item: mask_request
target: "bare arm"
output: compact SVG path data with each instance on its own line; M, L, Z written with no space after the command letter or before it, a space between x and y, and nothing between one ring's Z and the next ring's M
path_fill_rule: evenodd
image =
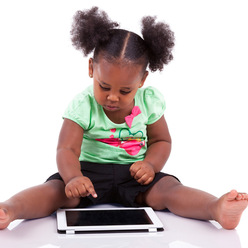
M80 168L79 156L80 156L82 140L83 140L83 135L84 131L83 130L79 125L72 121L68 119L65 119L60 132L58 144L57 149L57 164L59 172L63 179L66 185L73 177L79 176L83 176L82 175Z
M148 147L144 161L139 161L133 164L130 168L131 175L141 184L148 184L152 182L154 178L155 174L161 171L169 157L171 149L171 139L166 121L163 115L158 121L151 125L148 125L147 129L148 139Z
M66 190L66 194L69 198L85 196L89 194L95 195L94 187L91 182L88 178L83 176L80 165L79 158L81 151L81 147L83 139L84 130L77 124L69 119L65 119L61 129L57 149L57 164L59 172L64 181L66 185L65 192Z
M162 116L158 121L153 124L148 126L147 130L148 134L148 148L145 159L143 160L151 164L155 172L156 173L160 171L161 171L169 157L171 150L171 139L166 121L165 120L164 116Z

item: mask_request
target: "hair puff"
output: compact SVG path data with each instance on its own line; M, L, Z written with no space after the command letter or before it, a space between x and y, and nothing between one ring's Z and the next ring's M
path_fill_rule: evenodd
M71 34L71 38L73 46L77 49L82 51L84 54L86 56L93 51L96 46L101 42L107 41L109 37L109 30L115 28L119 26L119 24L110 20L106 12L98 10L98 7L94 7L84 11L77 11L74 17L74 20L72 25Z
M174 46L174 34L170 29L169 25L163 22L154 22L156 21L156 17L146 16L148 17L143 17L142 22L142 34L148 50L149 62L149 69L153 72L157 70L163 71L164 64L167 64L173 59L172 50Z

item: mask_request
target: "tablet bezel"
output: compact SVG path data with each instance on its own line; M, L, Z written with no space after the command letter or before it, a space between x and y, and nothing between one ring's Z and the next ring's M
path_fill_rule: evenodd
M100 232L129 232L133 231L136 232L140 231L147 232L152 232L163 231L163 225L152 208L148 207L135 208L119 207L113 207L109 208L77 208L69 209L71 208L57 210L57 229L59 233L65 233L69 234L80 233L84 233L89 232L87 233ZM66 215L66 211L96 211L99 210L108 210L112 211L119 210L144 210L149 217L152 222L152 224L147 224L127 225L111 225L89 226L68 226L67 224Z

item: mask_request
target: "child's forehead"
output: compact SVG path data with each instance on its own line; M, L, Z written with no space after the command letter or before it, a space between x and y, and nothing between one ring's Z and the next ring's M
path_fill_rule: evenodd
M99 58L95 64L98 69L98 70L107 71L119 71L119 73L125 72L125 73L127 72L137 74L135 73L140 73L143 67L144 66L135 63L131 61L124 59L114 59L111 61L101 57L102 58Z
M94 69L96 69L97 76L96 74L97 81L107 84L111 84L114 82L118 82L118 84L128 87L130 87L135 83L136 83L141 80L142 76L141 77L142 66L140 65L136 65L132 63L131 64L123 63L113 63L109 62L104 59L101 59L95 64Z
M125 82L130 82L130 83L134 81L137 82L141 77L141 72L143 67L140 65L136 65L132 63L126 64L128 63L112 63L105 60L100 60L96 65L95 69L96 69L99 80L106 81L106 83L112 79L118 79L118 81L122 80Z

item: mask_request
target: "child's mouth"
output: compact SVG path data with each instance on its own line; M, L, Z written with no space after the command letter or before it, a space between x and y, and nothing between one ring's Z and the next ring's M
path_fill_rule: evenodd
M104 108L109 111L114 111L118 110L118 107L117 106L105 105Z

